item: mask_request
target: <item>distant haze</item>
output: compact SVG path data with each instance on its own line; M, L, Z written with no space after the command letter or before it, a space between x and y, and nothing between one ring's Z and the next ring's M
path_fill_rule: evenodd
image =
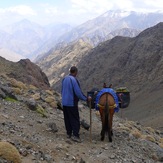
M16 62L19 61L19 60L24 58L25 57L21 55L13 52L7 49L3 49L5 48L1 49L0 50L0 56L1 56L6 59L10 61Z
M31 21L35 22L41 25L53 24L60 23L67 23L73 25L78 25L89 20L94 18L108 11L109 10L120 10L145 12L149 12L158 11L163 12L163 1L161 0L99 0L62 0L48 0L44 1L44 0L35 1L31 0L25 1L13 0L15 1L8 0L4 0L6 1L1 1L0 6L0 26L3 26L8 25L21 20L23 19L27 19Z
M81 39L85 42L89 43L93 48L103 41L108 40L116 36L134 37L135 36L145 29L155 25L160 22L163 22L163 13L158 12L148 13L135 12L131 11L116 10L109 10L103 14L93 19L75 27L68 24L55 24L47 26L42 26L27 19L24 19L20 21L7 26L0 30L0 48L8 50L8 55L13 56L7 58L7 53L0 54L1 56L5 56L8 60L8 58L13 61L12 57L15 59L16 56L20 56L34 60L38 56L44 56L50 51L55 48L62 48L62 45ZM18 61L20 57L17 57Z

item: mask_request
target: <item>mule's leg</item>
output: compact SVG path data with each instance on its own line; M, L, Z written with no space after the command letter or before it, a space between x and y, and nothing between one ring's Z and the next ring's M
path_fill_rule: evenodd
M114 109L111 109L110 112L110 124L111 134L113 137L113 132L112 125L113 121Z
M105 121L103 116L102 118L102 124L101 137L101 141L103 141L105 137Z
M103 141L105 137L105 131L104 127L102 127L101 134L101 141Z
M112 133L109 127L108 130L108 136L109 142L112 142Z
M101 120L102 124L101 137L101 141L103 141L105 137L105 118L102 112L102 109L100 109Z
M113 130L111 130L111 136L113 136Z
M111 109L109 110L108 121L108 136L109 142L112 142L112 126L111 128L112 124L112 118Z

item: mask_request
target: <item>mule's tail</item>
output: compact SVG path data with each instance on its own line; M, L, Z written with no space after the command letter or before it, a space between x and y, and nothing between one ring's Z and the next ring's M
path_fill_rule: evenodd
M108 132L109 126L108 124L109 120L109 108L108 99L108 95L106 92L106 98L105 111L104 109L105 115L105 119L104 124L105 128L105 132Z

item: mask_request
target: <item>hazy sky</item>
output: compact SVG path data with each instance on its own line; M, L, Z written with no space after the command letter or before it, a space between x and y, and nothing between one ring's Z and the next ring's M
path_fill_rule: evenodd
M62 22L77 25L75 24L80 24L88 20L96 17L104 13L109 10L115 10L119 9L137 11L146 12L159 10L163 12L163 0L0 0L0 23L1 27L3 25L10 24L25 18L43 25L60 22Z

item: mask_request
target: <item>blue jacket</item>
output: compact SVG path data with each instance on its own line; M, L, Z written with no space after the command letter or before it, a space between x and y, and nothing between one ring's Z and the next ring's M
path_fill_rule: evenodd
M62 98L62 105L65 106L77 106L78 104L79 99L85 101L87 100L87 97L84 95L83 94L81 90L80 85L77 79L71 75L67 75L62 81L62 92L61 90Z

